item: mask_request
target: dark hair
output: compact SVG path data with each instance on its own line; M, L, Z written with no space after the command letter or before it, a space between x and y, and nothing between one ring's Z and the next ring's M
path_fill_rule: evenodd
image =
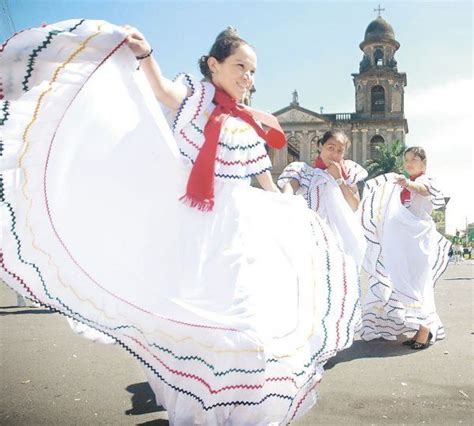
M344 143L346 148L348 148L349 147L351 142L347 136L343 131L339 130L329 130L324 133L322 137L318 140L318 145L322 146L323 145L331 138L333 138L337 140L342 143Z
M220 33L219 34L211 48L208 55L203 55L198 62L200 70L204 77L211 80L212 75L207 62L209 57L213 57L220 63L224 62L226 58L233 54L236 49L242 45L247 45L251 47L247 42L238 36L237 30L231 27L229 27Z
M405 150L403 156L405 157L406 154L411 152L415 156L419 157L422 161L426 161L426 154L425 150L421 147L417 146L412 146L414 147L410 147Z

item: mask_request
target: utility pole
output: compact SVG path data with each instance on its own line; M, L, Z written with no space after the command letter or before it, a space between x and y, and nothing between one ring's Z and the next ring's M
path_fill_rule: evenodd
M11 13L9 5L9 0L0 0L0 42L8 38L16 32L16 30Z

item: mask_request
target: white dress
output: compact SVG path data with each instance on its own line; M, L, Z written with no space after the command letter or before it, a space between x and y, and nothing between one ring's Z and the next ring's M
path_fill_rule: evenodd
M211 86L185 75L180 80L193 90L169 126L130 50L124 43L124 30L104 22L71 20L20 33L8 41L0 55L4 98L0 105L1 141L0 278L21 293L118 343L145 367L158 403L166 407L172 424L192 425L288 423L306 412L316 402L316 391L326 360L351 344L360 316L358 277L352 262L340 250L329 229L300 197L265 192L250 186L250 177L271 167L262 140L244 123L235 117L227 120L219 141L214 212L201 212L178 201L185 191L189 170L203 142L202 128L213 106Z
M368 247L363 267L369 273L369 286L363 309L363 326L361 332L362 339L369 340L380 338L395 340L397 335L418 329L421 325L429 328L433 336L432 341L444 338L444 329L436 310L434 294L434 288L436 281L445 269L449 259L450 242L437 232L431 216L432 209L444 207L445 203L443 196L433 181L424 174L414 181L425 185L429 193L428 197L411 192L411 201L408 207L403 205L400 199L401 187L394 183L394 174L389 173L368 181L361 209L363 227L368 241Z
M293 162L286 167L278 179L277 184L281 188L293 179L297 181L300 186L296 195L302 195L310 208L316 212L328 224L336 238L342 250L353 259L360 269L365 253L366 243L360 222L359 215L350 208L334 178L325 170L314 168L303 162ZM367 177L367 171L358 164L350 160L345 160L347 175L346 184L353 186Z

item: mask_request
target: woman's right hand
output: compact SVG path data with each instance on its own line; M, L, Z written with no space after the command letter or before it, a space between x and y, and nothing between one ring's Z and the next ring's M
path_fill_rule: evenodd
M126 42L136 57L137 56L142 56L147 54L151 51L151 47L145 38L142 33L139 32L136 28L126 25L124 27L126 31L127 35Z
M342 178L342 168L340 163L330 160L327 165L327 171L334 179L338 179Z

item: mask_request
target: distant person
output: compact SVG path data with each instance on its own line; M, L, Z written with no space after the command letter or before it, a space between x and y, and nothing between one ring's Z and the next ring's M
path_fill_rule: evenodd
M453 262L454 260L454 252L452 244L451 247L448 252L449 262Z
M466 248L467 252L467 254L470 261L472 257L472 246L469 246Z
M453 238L453 244L454 260L454 264L459 264L463 259L463 252L462 239L458 230L456 233L454 237Z

